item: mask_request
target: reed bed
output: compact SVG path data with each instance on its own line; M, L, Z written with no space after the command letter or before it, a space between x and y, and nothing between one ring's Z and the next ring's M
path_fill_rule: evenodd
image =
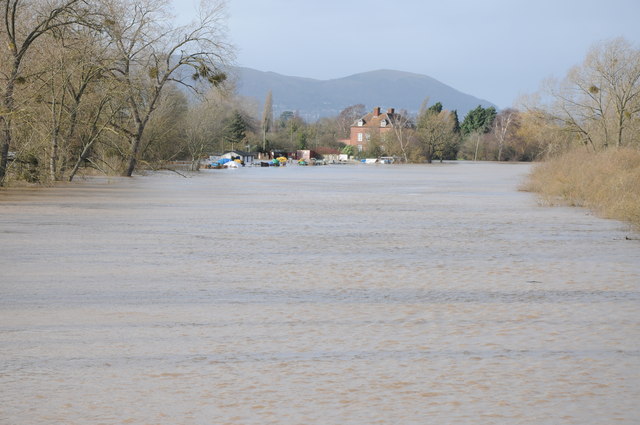
M589 208L602 217L630 222L636 230L640 230L640 150L626 148L624 149L610 149L603 152L595 153L578 150L569 152L535 166L522 190L536 192L545 205L569 205Z

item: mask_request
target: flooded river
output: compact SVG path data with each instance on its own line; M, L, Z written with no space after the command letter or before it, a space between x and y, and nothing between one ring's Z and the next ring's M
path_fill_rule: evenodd
M283 424L401 424L640 424L640 243L623 223L600 219L581 209L540 207L532 194L516 191L529 165L463 163L426 166L334 166L205 170L186 179L171 173L124 179L96 179L45 190L11 189L0 193L0 424L163 424Z

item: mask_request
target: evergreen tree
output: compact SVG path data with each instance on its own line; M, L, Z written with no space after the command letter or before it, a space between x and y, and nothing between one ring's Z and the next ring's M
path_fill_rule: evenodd
M478 107L471 111L466 115L461 127L462 132L465 136L475 131L479 131L483 133L487 133L491 130L493 122L497 114L496 108L492 107L484 108L479 104Z
M342 148L341 153L350 156L355 156L356 152L356 150L355 146L351 145L346 145Z
M461 132L461 128L459 119L458 115L457 110L454 110L450 113L452 114L452 118L454 122L454 132L456 132L458 134L462 133Z
M441 102L436 102L434 105L430 106L427 110L432 113L438 114L443 111L443 106Z
M485 132L489 132L490 131L492 127L497 114L496 108L492 106L485 109Z
M286 128L287 124L290 120L294 118L295 115L294 115L293 111L283 111L280 115L279 119L278 120L278 126L281 130L282 129Z
M226 128L226 140L231 143L232 146L231 149L235 149L234 145L241 142L245 139L247 127L247 124L244 118L240 112L236 110L230 120Z

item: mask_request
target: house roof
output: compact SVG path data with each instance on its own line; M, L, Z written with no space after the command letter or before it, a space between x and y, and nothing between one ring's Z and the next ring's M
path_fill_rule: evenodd
M352 127L367 127L369 128L376 127L380 127L381 121L386 120L387 124L391 127L396 120L400 117L400 114L395 113L395 109L391 108L385 112L381 111L381 108L376 107L373 111L368 113L362 117L356 120L352 125ZM362 120L364 125L360 126L358 124Z

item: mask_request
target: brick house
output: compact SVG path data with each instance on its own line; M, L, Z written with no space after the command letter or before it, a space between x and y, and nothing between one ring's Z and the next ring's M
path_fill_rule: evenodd
M382 136L392 130L395 123L402 122L400 114L395 113L395 108L389 108L386 113L382 112L380 107L375 107L372 112L368 113L354 122L350 129L350 138L345 140L346 144L356 146L359 152L367 150L368 142L373 134L377 134Z

